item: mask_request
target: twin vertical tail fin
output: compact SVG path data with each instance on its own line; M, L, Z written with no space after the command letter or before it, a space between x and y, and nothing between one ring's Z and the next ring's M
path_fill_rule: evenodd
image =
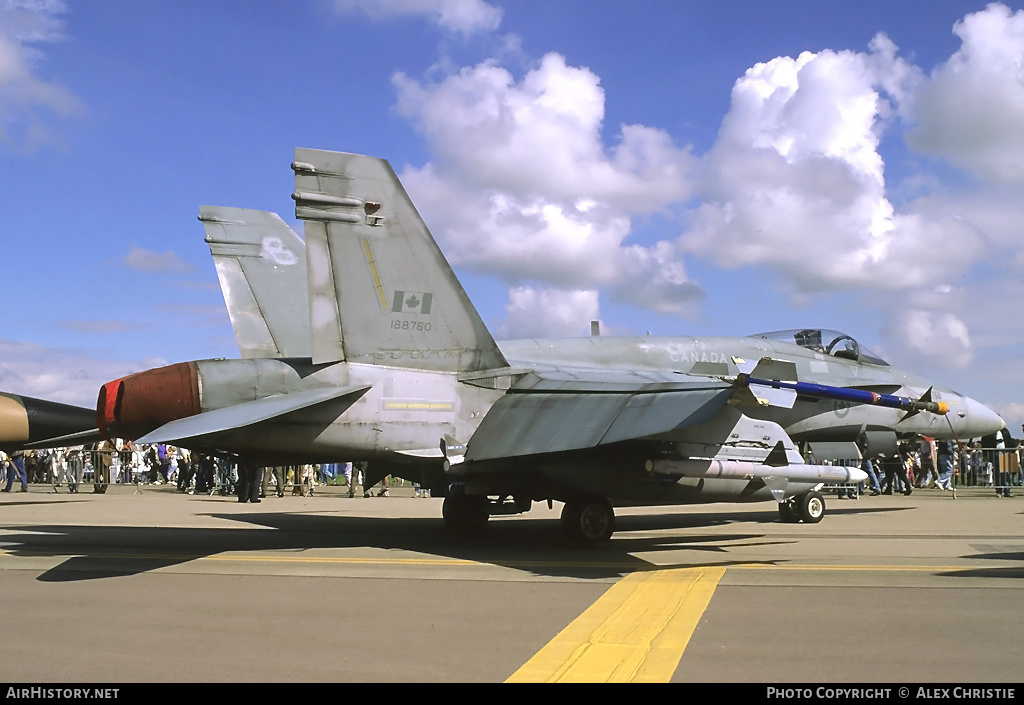
M304 243L276 213L245 209L202 205L199 218L203 225L242 358L310 357L310 338L308 324L308 300L306 282L306 256Z
M296 218L305 221L310 331L313 362L320 363L342 360L435 371L472 372L508 366L505 360L387 160L365 156L297 148L294 161Z

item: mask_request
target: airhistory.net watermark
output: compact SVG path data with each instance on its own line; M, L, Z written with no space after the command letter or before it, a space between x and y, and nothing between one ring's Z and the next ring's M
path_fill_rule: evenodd
M92 688L40 687L11 687L6 688L5 695L6 699L56 699L75 700L98 699L117 699L120 688L102 688L96 687Z

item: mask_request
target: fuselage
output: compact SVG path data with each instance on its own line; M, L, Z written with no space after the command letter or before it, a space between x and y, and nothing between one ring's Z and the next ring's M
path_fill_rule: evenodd
M743 412L755 418L769 418L778 423L796 440L855 440L865 431L889 429L901 436L925 435L937 438L975 438L996 432L1005 425L998 415L974 399L895 368L868 352L853 359L766 337L616 337L596 336L572 339L528 339L499 343L511 366L538 366L661 371L728 377L739 375L738 361L755 361L766 356L795 363L800 380L842 387L872 388L917 399L931 389L933 399L948 403L951 411L943 416L927 413L908 415L906 411L840 401L799 397L792 409L745 407ZM853 354L849 348L832 351Z
M453 373L344 362L316 365L308 358L196 361L143 372L105 385L99 404L109 435L136 438L176 418L234 406L272 396L319 388L366 384L370 389L356 400L324 404L269 422L222 433L206 449L313 460L392 458L441 458L439 439L447 437L466 445L489 408L526 371L591 370L663 373L667 372L731 378L739 373L738 362L769 357L794 363L800 379L838 386L868 387L917 398L931 388L933 397L949 403L950 411L945 417L925 412L908 416L905 411L839 401L798 398L793 408L743 407L746 415L778 422L794 440L855 440L866 431L890 430L904 437L915 434L966 439L995 432L1004 425L998 415L972 399L895 369L870 354L840 355L764 337L598 337L514 340L499 344L511 368L508 376L496 376L490 384L464 383Z

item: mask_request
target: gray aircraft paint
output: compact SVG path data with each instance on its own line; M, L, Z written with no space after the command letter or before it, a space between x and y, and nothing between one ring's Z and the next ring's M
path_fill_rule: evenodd
M794 361L799 379L827 380L834 385L885 387L887 392L919 397L931 386L927 381L887 366L865 365L777 341L753 337L592 337L569 339L532 339L500 341L496 344L513 369L528 370L590 367L589 376L608 376L613 369L729 376L739 373L734 360L773 355ZM281 267L263 252L268 235L285 243L286 252L280 259L305 263L304 244L276 214L242 209L205 206L200 210L233 324L244 357L302 357L300 350L309 350L309 321L294 312L305 309L306 271L301 267ZM951 434L949 421L933 414L906 415L903 411L830 400L803 401L794 409L747 409L748 415L774 418L797 440L823 439L854 441L866 430L885 429L943 437ZM382 299L392 313L427 316L432 308L432 293L396 290ZM949 390L938 389L951 405L952 432L965 438L975 435L967 420L985 412L965 413L972 402ZM242 345L258 336L242 332L242 328L267 331L263 338L287 346L287 355L273 343ZM290 385L275 386L266 379L261 393L285 393ZM212 389L230 389L232 394L244 393L244 383L237 386L214 383ZM210 403L219 406L242 402L218 398ZM477 424L461 424L462 428L473 429ZM507 374L505 388L512 385Z
M389 164L383 160L349 154L297 149L294 160L296 216L306 222L310 324L314 362L352 361L428 370L465 372L506 366L503 357ZM406 311L394 292L416 292L421 305L430 302L429 313L411 304Z

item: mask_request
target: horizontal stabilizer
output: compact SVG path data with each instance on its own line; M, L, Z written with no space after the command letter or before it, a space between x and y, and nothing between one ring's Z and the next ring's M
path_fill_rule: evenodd
M272 396L254 401L223 408L172 421L138 439L135 444L146 444L172 442L188 445L185 441L245 427L349 395L356 399L371 387L367 385L343 387L328 387Z
M23 449L39 449L60 448L77 445L83 445L92 443L96 443L104 439L103 435L98 428L36 441L22 445Z

